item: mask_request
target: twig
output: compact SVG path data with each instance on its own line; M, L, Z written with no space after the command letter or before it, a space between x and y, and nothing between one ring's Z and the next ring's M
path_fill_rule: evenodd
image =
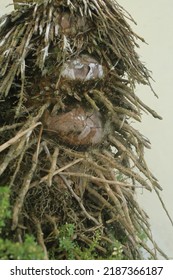
M17 227L18 223L19 215L20 211L22 208L24 201L26 195L29 189L30 185L32 179L37 166L38 160L39 151L40 147L40 140L38 137L38 144L35 152L33 155L32 160L32 164L31 168L28 173L24 179L24 181L19 194L14 205L13 211L12 222L12 230L13 230Z
M80 234L79 237L80 240L88 244L92 244L93 241L84 235ZM107 253L107 250L103 247L99 245L95 245L95 248L99 250L104 253Z
M157 184L156 180L153 180L153 177L146 164L143 166L145 162L143 160L143 164L140 163L138 159L133 153L132 151L131 151L127 148L119 141L114 137L110 135L109 138L110 142L115 145L118 149L120 151L126 153L129 158L131 158L137 168L150 180L152 184L156 186L160 189L162 190L162 189L158 183Z
M58 174L63 175L75 177L82 177L90 179L92 182L96 182L107 183L111 185L116 185L128 187L133 188L137 187L137 186L123 182L121 182L116 180L112 180L102 179L98 177L93 176L88 174L73 172L58 172Z
M150 191L152 190L148 183L138 174L130 169L131 168L127 168L122 165L110 157L111 156L106 155L106 157L104 154L100 154L96 152L94 153L98 156L99 160L102 160L105 164L105 160L113 167L117 169L121 172L122 172L122 174L126 175L131 178L137 181L143 186Z
M19 160L18 160L16 168L14 173L10 181L9 187L11 188L12 187L15 180L18 172L19 172L23 158L25 154L27 149L31 146L29 142L28 144L23 147L22 148L24 149L21 149L20 154Z
M0 132L1 132L9 130L14 129L23 125L23 123L15 123L11 125L4 125L4 126L0 128Z
M135 243L136 238L135 233L133 226L134 225L129 224L129 222L125 215L124 210L123 212L122 206L115 194L107 183L103 183L104 188L106 191L109 197L112 201L114 204L116 209L120 216L119 219L119 221L129 233L130 235L131 240L133 239ZM101 178L104 179L105 179L103 175L100 171L97 171Z
M44 259L47 260L49 259L47 249L44 242L44 237L43 239L44 234L41 227L41 224L38 218L37 218L33 215L31 215L33 221L36 229L37 234L37 238L38 242L42 248L44 253Z
M33 129L39 125L43 125L41 124L43 123L39 122L37 123L36 123L32 125L27 129L23 131L20 131L12 138L11 139L0 146L0 152L1 152L16 142L23 136L30 133L30 131L31 133Z
M170 215L163 201L163 200L160 195L159 191L155 188L154 189L161 203L163 208L166 213L166 214L172 225L173 227L173 220Z
M10 162L20 155L21 151L22 151L25 144L25 139L23 138L24 139L20 139L19 143L15 143L15 144L11 146L8 152L4 158L4 160L0 166L0 175L2 175L8 166Z
M48 185L51 186L52 184L52 179L54 175L55 171L57 167L57 158L59 153L59 149L60 148L56 147L53 154L52 158L51 167L49 171L48 178Z
M93 217L87 212L84 206L80 197L76 194L71 186L65 177L66 176L60 175L59 175L62 179L69 190L73 196L77 201L79 204L79 205L86 216L89 220L93 221L96 225L100 225L100 223Z
M84 158L80 158L76 160L75 160L72 162L61 168L60 168L53 173L52 175L54 176L58 174L64 170L84 160L82 159ZM42 177L40 181L40 183L41 183L47 180L48 179L48 175L47 175L43 177Z

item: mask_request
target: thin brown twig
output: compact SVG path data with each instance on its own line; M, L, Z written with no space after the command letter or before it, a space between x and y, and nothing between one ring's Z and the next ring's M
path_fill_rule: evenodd
M22 208L24 201L26 195L29 189L30 185L32 179L37 166L38 161L38 157L40 149L40 140L41 138L39 136L37 147L35 152L33 155L32 160L32 164L31 168L27 174L26 175L24 179L23 184L20 190L20 192L17 198L13 208L12 225L12 230L16 229L18 222L20 211ZM42 133L42 129L41 127L40 133Z
M41 223L40 223L39 219L32 214L31 213L32 220L34 223L36 229L37 237L38 242L42 248L44 253L44 259L47 260L49 259L47 248L46 248L44 240L44 234L41 227Z
M51 186L52 184L52 179L54 175L55 171L57 167L57 162L59 151L59 149L60 148L56 147L52 156L51 163L51 167L49 171L48 178L48 185Z
M25 134L27 138L27 134L28 136L33 130L33 129L40 125L42 125L42 123L40 122L36 122L38 123L35 123L25 130L24 131L20 131L12 138L0 146L0 152L1 152L7 148L12 145L16 142L22 137L23 137Z
M70 163L66 165L61 168L60 168L53 173L52 175L54 176L58 174L64 170L84 160L82 159L84 158L80 158L76 160L75 160ZM47 180L48 179L48 175L47 175L43 177L42 177L40 181L40 183L41 183Z
M72 187L69 183L65 177L66 176L60 175L59 175L62 179L69 190L75 199L76 199L85 215L89 220L93 221L96 225L100 225L100 223L92 216L87 212L83 204L81 199L74 191Z
M138 186L124 182L121 182L117 180L112 180L102 179L98 177L93 176L88 174L73 172L58 172L58 174L68 176L77 177L81 177L82 179L82 177L90 179L93 183L97 181L98 182L103 183L107 183L111 185L116 185L123 186L131 188L137 188L142 186Z

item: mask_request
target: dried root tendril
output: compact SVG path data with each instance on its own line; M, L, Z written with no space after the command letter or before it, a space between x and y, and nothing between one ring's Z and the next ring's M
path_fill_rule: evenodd
M12 230L16 231L20 227L21 231L34 232L44 252L45 259L49 258L48 247L58 238L60 225L73 223L77 232L74 238L86 247L92 244L94 234L97 229L100 235L100 243L95 246L103 257L109 256L109 248L118 237L123 245L124 258L142 259L141 247L149 253L150 257L157 258L158 251L164 258L168 258L153 240L147 215L136 201L134 193L136 188L143 188L156 192L172 224L172 220L160 196L161 187L144 160L144 148L150 148L150 142L130 124L131 120L141 121L142 111L150 113L154 118L162 119L159 115L140 100L134 92L135 84L140 83L150 86L150 71L141 63L134 47L138 45L135 39L144 40L133 32L126 19L134 20L115 0L67 1L50 0L23 7L0 19L0 61L1 65L0 76L0 172L2 184L9 186L11 191L11 202L13 206ZM152 243L154 250L149 247L140 235L142 232ZM65 129L62 125L65 117L70 122L69 129ZM48 126L47 117L55 122L55 126ZM82 138L80 144L70 139ZM57 253L57 258L64 257L64 252ZM98 132L102 134L100 138L94 138ZM71 112L75 113L71 122Z

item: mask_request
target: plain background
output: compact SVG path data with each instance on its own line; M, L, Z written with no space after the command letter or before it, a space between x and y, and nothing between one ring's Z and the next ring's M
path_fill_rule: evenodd
M165 203L170 214L173 219L173 187L172 183L173 167L173 108L173 95L172 91L173 73L173 18L172 14L173 8L173 0L147 0L143 1L139 0L118 0L119 4L123 6L134 18L138 25L136 26L132 23L130 23L135 32L144 37L148 44L140 44L140 49L137 50L141 59L153 73L153 79L156 81L151 84L159 97L159 100L155 97L148 87L141 86L137 87L136 91L139 97L148 105L159 113L163 117L162 121L155 119L149 115L143 115L143 120L141 124L134 124L146 137L150 139L152 146L152 150L146 150L145 156L149 167L156 177L163 188L161 195ZM154 237L163 251L171 258L173 258L173 229L154 192L143 191L139 191L138 196L139 202L149 215ZM0 0L0 15L6 13L12 9L12 5L5 8L13 0Z

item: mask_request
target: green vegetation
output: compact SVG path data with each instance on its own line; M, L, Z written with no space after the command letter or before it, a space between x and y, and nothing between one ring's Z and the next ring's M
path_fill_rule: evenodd
M7 219L9 219L11 215L10 207L9 202L9 189L6 187L0 187L0 233L1 235L2 230L5 225L6 218Z
M10 204L9 187L0 187L0 259L21 260L44 259L44 254L42 249L40 245L38 245L33 236L28 234L24 235L24 241L20 242L16 242L13 240L14 236L9 236L9 232L5 232L5 226L10 223L11 215ZM87 247L83 247L81 242L81 244L75 240L75 228L74 224L70 224L61 225L57 238L57 243L49 249L50 259L55 259L59 256L63 257L68 260L79 259L83 259L87 260L94 259L102 259L99 255L99 250L101 239L101 235L99 230L95 231L91 244ZM108 249L109 253L110 253L107 259L123 259L123 250L120 241L114 240Z
M99 252L101 241L101 233L97 230L96 230L91 243L87 247L83 247L81 242L81 244L75 240L75 238L76 233L75 232L75 228L74 224L66 224L61 226L58 237L57 245L58 247L54 246L51 250L51 258L52 256L54 260L55 259L57 254L63 258L70 260L78 259L89 260L96 259L94 260L102 259L104 259L103 258ZM109 255L105 255L106 260L107 259L115 259L120 260L124 258L122 245L119 241L115 240L114 240L107 250L109 253Z
M33 236L26 235L25 237L25 241L21 243L17 242L15 243L8 239L4 239L0 238L0 259L20 260L27 260L40 259L44 259L44 257L42 249L35 241Z
M0 187L0 259L2 260L6 259L15 260L23 260L28 259L26 260L39 259L43 259L44 257L43 251L41 247L36 243L33 236L29 235L25 235L24 240L25 241L19 242L15 242L10 238L6 236L7 234L5 231L5 227L6 225L9 221L11 217L10 205L9 196L9 188L7 187Z

